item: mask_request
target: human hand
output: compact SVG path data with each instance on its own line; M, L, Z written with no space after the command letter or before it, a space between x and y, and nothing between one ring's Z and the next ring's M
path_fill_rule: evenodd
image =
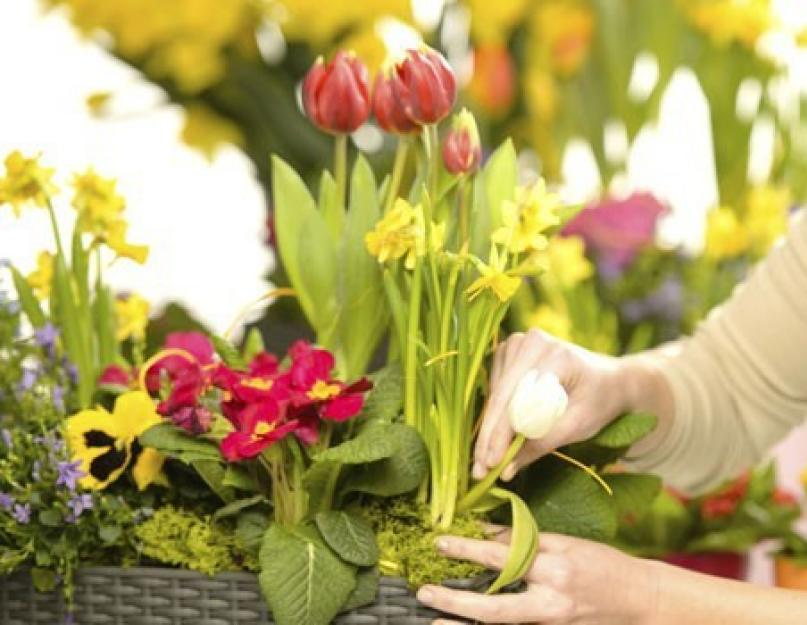
M627 402L624 385L619 379L620 372L619 359L595 354L556 339L538 330L514 334L499 346L495 356L491 374L491 393L475 448L474 479L481 479L502 460L514 436L507 413L509 401L522 377L531 369L555 373L569 396L569 402L566 412L554 429L541 439L527 441L513 462L502 472L502 479L509 480L523 467L559 447L589 438L626 409Z
M542 534L539 553L525 578L527 590L514 594L488 595L433 586L423 586L418 593L418 599L428 607L484 623L539 623L543 625L641 625L649 622L656 610L658 578L649 569L650 563L622 553L608 546L580 539L554 534ZM495 540L485 541L454 537L439 538L437 546L439 551L449 557L474 561L490 569L499 570L504 566L509 550L509 530L498 535ZM434 622L441 625L460 625L457 621L441 619Z

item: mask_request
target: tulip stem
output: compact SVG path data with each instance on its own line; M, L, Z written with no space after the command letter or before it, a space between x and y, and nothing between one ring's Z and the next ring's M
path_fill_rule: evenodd
M490 471L483 479L476 483L460 501L457 506L457 512L463 512L469 510L486 494L499 478L504 470L510 465L526 441L526 437L522 434L517 434L511 443L504 457L499 464Z
M406 136L401 136L398 140L390 182L383 214L387 214L391 209L395 201L398 197L402 178L405 169L408 152L409 140Z
M334 151L334 173L338 203L338 205L344 212L346 209L347 181L347 166L348 134L339 134L335 136Z
M463 245L468 241L470 233L469 230L469 195L470 187L466 175L460 176L458 193L459 197L459 220L460 244Z
M424 139L427 145L427 154L429 161L428 192L432 203L437 204L437 197L439 178L439 164L440 152L438 128L436 124L433 124L424 126Z

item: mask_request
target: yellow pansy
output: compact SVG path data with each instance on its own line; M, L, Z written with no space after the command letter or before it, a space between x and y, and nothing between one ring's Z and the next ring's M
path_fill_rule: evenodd
M504 201L501 208L503 225L492 234L493 242L505 245L509 251L517 254L544 250L549 243L545 233L548 229L559 224L560 220L557 211L561 205L560 196L547 192L545 183L542 179L528 187L517 187L515 194L515 201Z
M710 212L707 221L705 252L706 257L716 261L735 257L747 251L749 247L749 238L747 230L740 222L734 211L727 207L720 207Z
M99 239L105 238L111 225L119 220L125 208L124 198L116 192L116 180L100 177L93 169L89 168L83 173L78 173L74 175L71 183L75 191L72 201L72 205L78 213L76 225L80 232L90 234Z
M761 185L751 189L747 197L745 226L750 238L750 243L753 253L758 257L765 256L774 243L787 231L788 215L791 204L791 194L787 188L768 185Z
M39 163L39 157L25 157L20 151L13 151L4 160L6 173L0 180L0 205L9 204L16 215L20 216L21 208L29 203L39 207L47 207L48 197L58 191L51 181L54 171L50 168L44 168Z
M773 26L775 22L770 0L681 0L686 14L695 27L708 35L716 45L725 46L737 41L750 49L754 48L759 37Z
M245 140L239 128L229 120L217 114L210 108L200 104L191 104L186 107L184 124L181 133L181 138L183 142L203 153L211 161L217 151L222 145L227 144L242 146Z
M547 304L542 304L528 317L527 322L528 326L534 328L538 328L560 339L567 341L572 341L572 324L567 314L557 310Z
M511 299L521 284L521 279L515 276L509 275L506 270L507 257L504 252L500 255L496 246L492 244L488 265L474 256L470 257L480 275L465 291L471 301L486 290L490 291L503 303Z
M116 299L115 303L116 323L116 336L118 341L122 341L131 338L137 341L144 340L149 317L150 305L148 301L136 294L130 294L130 295Z
M396 260L405 256L405 266L409 269L414 268L417 256L422 252L423 242L425 238L425 230L423 225L422 210L421 205L413 206L403 198L398 198L391 209L376 225L374 229L365 235L365 244L370 254L378 259L378 263L384 263L390 260Z
M102 407L82 411L68 418L66 424L68 445L73 458L81 462L80 469L86 474L78 483L84 488L98 490L105 488L117 480L131 464L133 477L140 491L158 479L164 462L164 457L155 450L150 448L142 449L135 442L138 436L163 420L156 411L152 399L143 391L132 391L117 397L112 414Z
M48 299L50 295L54 271L54 257L49 251L41 251L37 257L37 268L27 276L26 280L33 290L38 298L42 300Z
M546 253L548 260L548 274L553 278L564 288L572 288L593 275L594 267L585 254L585 243L581 237L573 236L569 237L553 237L549 243Z

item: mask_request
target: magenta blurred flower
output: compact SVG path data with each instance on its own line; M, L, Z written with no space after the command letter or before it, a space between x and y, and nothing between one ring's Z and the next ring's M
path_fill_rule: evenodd
M648 193L635 193L622 200L606 198L598 203L588 206L564 227L562 234L568 236L579 236L584 239L588 251L594 255L600 265L621 272L631 264L641 250L651 244L654 240L658 219L667 212L668 208L652 195Z

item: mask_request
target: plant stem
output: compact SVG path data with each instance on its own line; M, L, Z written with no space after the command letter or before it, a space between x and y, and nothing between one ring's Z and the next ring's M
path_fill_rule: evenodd
M335 136L334 151L334 173L338 203L338 205L344 212L346 209L347 181L347 165L348 135L344 134L340 134Z
M383 214L387 214L391 209L399 194L402 179L405 169L409 145L409 138L405 136L401 136L398 141L391 177Z
M477 482L459 503L456 509L461 512L469 510L488 492L498 479L503 471L514 459L526 441L526 437L522 434L517 434L513 440L504 457L501 462L488 473L481 481Z
M405 384L405 411L406 423L422 432L418 427L417 388L418 369L417 364L417 346L420 315L422 284L422 262L417 260L413 273L408 314L405 350L406 355L405 362L406 375Z
M64 259L66 258L55 213L53 205L49 197L48 196L46 203L48 212L57 249L58 255Z
M458 191L459 199L459 222L460 246L464 245L468 240L470 235L469 228L469 206L468 197L470 188L466 175L461 175L459 182L459 187Z
M439 137L437 124L424 126L424 141L426 145L429 164L428 191L432 202L436 202L438 189L440 166L440 162Z

